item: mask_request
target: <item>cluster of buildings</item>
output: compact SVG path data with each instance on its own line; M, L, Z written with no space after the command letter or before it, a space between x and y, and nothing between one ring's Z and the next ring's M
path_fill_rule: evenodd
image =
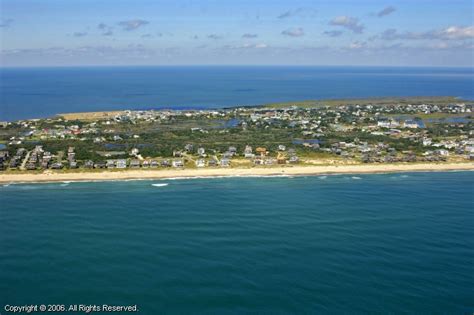
M426 104L362 104L310 107L306 108L293 106L276 108L256 107L205 110L125 111L94 121L85 122L67 121L61 118L41 120L29 120L5 124L4 129L14 124L15 134L4 139L11 151L0 151L0 169L21 169L25 170L73 168L105 168L109 169L175 167L194 166L198 168L209 167L227 167L244 162L248 165L272 165L300 163L297 152L320 152L330 154L334 157L368 163L384 163L426 161L444 161L453 156L474 159L474 134L470 115L473 109L472 104L457 103L444 105ZM190 138L181 138L181 142L211 135L219 140L220 134L229 134L229 130L234 128L243 133L251 133L251 139L259 139L264 132L283 130L287 138L277 138L279 145L273 140L266 146L241 146L246 143L256 143L243 138L238 142L227 141L234 144L219 152L184 142L177 144L172 143L173 137L167 138L168 147L164 154L148 154L152 156L167 156L159 159L143 158L137 148L129 149L147 137L146 132L140 133L141 123L152 127L151 132L160 128L163 121L170 131L176 122L196 122L200 124L190 124L186 127ZM439 117L455 114L463 115L466 119L449 123L443 122L435 133L416 116L440 113ZM86 141L88 150L101 156L101 160L85 160L76 158L76 149L70 145L76 141ZM67 152L51 152L44 150L42 145L48 141L56 142L70 139ZM232 120L236 123L217 131L212 129L215 122ZM121 151L112 151L107 145L116 146ZM182 148L169 155L171 150L178 146ZM147 145L156 145L156 139L152 139Z

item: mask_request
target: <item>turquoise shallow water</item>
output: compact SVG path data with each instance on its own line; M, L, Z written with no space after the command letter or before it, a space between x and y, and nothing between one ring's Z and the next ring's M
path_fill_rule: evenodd
M347 175L285 178L231 178L81 183L24 184L0 187L1 222L0 245L0 304L117 304L137 304L142 314L249 314L366 313L471 314L474 310L474 172L449 172L370 175Z

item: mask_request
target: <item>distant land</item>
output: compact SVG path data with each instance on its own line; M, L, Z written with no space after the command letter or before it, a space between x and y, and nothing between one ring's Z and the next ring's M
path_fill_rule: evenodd
M216 109L162 110L137 110L67 113L44 119L35 119L4 123L0 129L0 178L1 182L159 178L169 177L298 175L340 173L392 172L446 170L474 170L473 103L451 96L419 96L415 97L399 97L301 101Z

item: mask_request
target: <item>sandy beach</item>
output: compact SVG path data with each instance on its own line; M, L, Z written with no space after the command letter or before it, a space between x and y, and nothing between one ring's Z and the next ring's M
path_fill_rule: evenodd
M388 164L321 166L286 166L280 167L230 168L178 169L149 169L114 171L105 171L78 172L58 171L60 172L47 171L40 173L16 173L12 172L0 174L0 183L37 182L74 181L96 181L119 180L142 179L155 179L172 178L230 176L261 176L284 175L310 175L333 174L351 174L401 172L417 172L467 170L474 170L474 163L462 163L430 164L426 163L424 164Z

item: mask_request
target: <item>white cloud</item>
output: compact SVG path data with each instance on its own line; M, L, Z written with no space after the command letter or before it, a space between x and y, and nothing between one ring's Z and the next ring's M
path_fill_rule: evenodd
M73 35L75 37L83 37L87 35L87 32L74 32Z
M120 21L118 24L122 29L126 31L130 31L135 30L145 25L149 24L149 21L139 19L136 19L132 20Z
M298 8L296 9L287 11L281 14L276 18L281 19L283 19L297 16L300 17L313 17L316 15L317 11L313 9L307 8Z
M323 34L328 36L331 37L338 37L342 35L343 33L342 31L338 31L335 30L331 31L324 31Z
M349 49L358 50L358 49L362 49L367 47L367 43L365 42L357 41L352 42L349 46Z
M474 38L474 26L469 26L465 27L459 26L452 26L437 30L431 30L423 32L400 32L395 29L388 29L384 31L379 35L373 38L379 38L385 40L465 40Z
M355 33L362 33L365 27L364 25L360 23L358 18L347 16L338 16L329 22L330 25L336 26L340 26L348 29L354 32Z
M301 28L293 28L287 29L281 32L282 35L293 37L300 37L305 35L303 28L299 27Z
M209 34L207 37L207 38L215 40L222 39L223 37L223 36L216 34Z
M396 11L396 8L392 6L388 6L386 7L377 13L377 16L380 17L386 16L391 14Z

